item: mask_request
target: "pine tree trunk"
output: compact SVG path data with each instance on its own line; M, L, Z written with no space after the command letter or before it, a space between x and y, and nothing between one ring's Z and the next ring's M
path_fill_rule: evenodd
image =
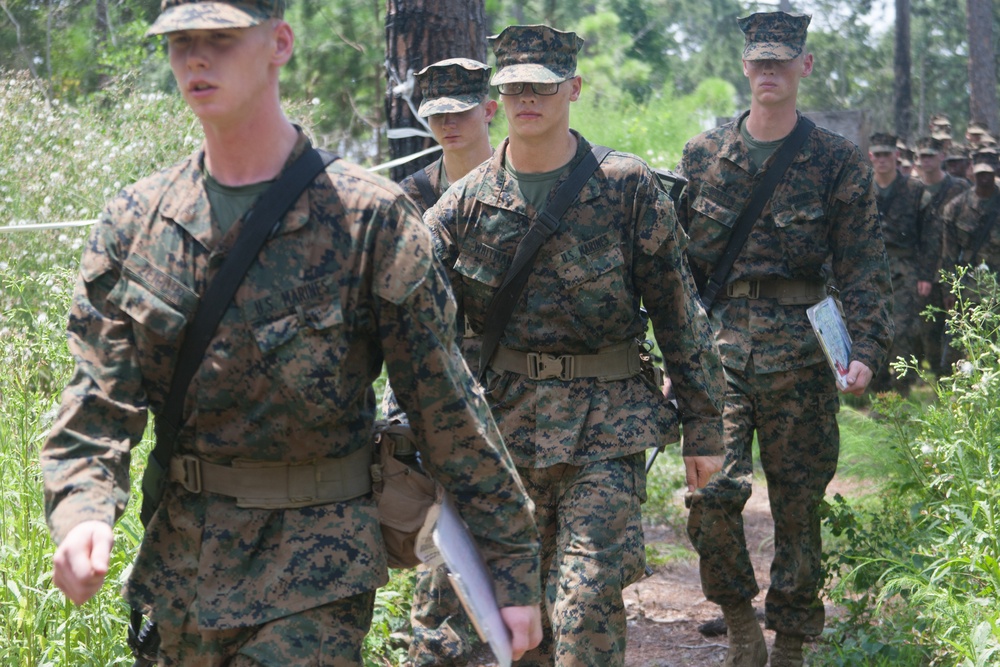
M969 49L970 119L987 123L993 136L998 136L998 117L996 57L994 48L992 0L967 0L967 14Z
M394 75L400 84L427 65L447 58L464 57L486 62L487 50L484 0L389 0L385 24L389 78L386 100L386 115L390 128L421 128L414 112L419 107L420 97L419 89L414 85L411 95L412 110L403 97L393 95ZM434 139L415 137L389 140L390 154L393 159L415 153L434 145ZM392 170L391 177L398 181L436 159L436 154L411 161Z
M894 115L895 133L902 138L908 138L912 127L911 57L910 52L910 0L895 0L896 18L895 37L894 74Z

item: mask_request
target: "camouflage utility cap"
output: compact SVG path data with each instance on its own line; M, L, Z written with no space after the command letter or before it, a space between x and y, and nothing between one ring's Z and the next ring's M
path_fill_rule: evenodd
M932 137L943 141L951 140L952 137L949 126L938 125L940 126L934 126L931 135Z
M742 58L749 61L762 60L786 61L794 59L803 53L807 34L807 29L811 19L810 15L785 13L780 11L757 13L738 19L738 24L745 37L745 46Z
M942 153L944 150L944 142L939 139L925 136L918 139L916 143L918 155L936 155Z
M968 126L967 134L974 135L988 135L989 133L988 128L985 123L978 121L971 121Z
M887 153L897 151L897 136L887 133L876 133L870 136L869 151L873 153Z
M930 118L929 123L932 128L937 127L942 127L950 130L951 126L951 122L945 114L933 114Z
M508 26L498 35L489 38L497 63L497 70L489 84L494 86L506 83L558 83L575 76L578 53L585 41L574 33L560 31L545 25Z
M995 173L998 171L998 153L994 150L977 151L973 156L973 165L972 170L974 174L986 172Z
M240 2L189 0L161 0L161 12L153 24L146 32L146 36L150 36L185 30L248 28L258 25L270 18L283 18L286 0L248 0Z
M968 149L964 145L956 143L957 144L952 144L948 151L948 154L943 161L956 161L969 159Z
M423 97L417 113L422 117L447 113L459 113L473 108L483 102L489 96L489 76L491 68L484 64L475 60L464 58L454 58L437 62L422 69L416 76Z

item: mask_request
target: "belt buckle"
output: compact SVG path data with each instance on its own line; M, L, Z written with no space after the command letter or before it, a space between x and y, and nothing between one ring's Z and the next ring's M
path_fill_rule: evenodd
M527 352L528 376L532 380L552 379L571 380L574 376L574 357L570 355L558 356L554 354Z
M197 494L202 492L202 481L200 460L197 457L189 455L180 456L181 463L183 468L184 477L181 481L182 486L188 491Z
M740 280L729 283L726 287L727 296L731 298L739 298L758 299L760 291L760 281L755 280L749 281Z

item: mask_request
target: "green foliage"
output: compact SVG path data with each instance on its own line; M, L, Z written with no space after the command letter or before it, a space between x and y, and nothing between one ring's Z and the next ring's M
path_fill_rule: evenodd
M976 271L974 282L961 270L952 283L958 300L947 321L955 345L964 354L955 374L936 383L936 403L918 411L894 395L879 396L872 407L887 418L898 469L905 472L888 479L878 503L873 508L853 507L838 498L824 520L836 541L825 555L830 575L841 577L831 595L849 611L846 618L834 628L834 644L842 655L850 647L852 658L842 664L874 664L897 653L898 664L934 664L970 666L994 664L1000 653L1000 601L1000 567L997 560L1000 544L1000 482L996 479L1000 468L1000 421L997 414L1000 409L1000 305L995 274ZM922 373L912 361L899 360L895 365L898 371ZM847 640L861 637L865 641L848 645Z

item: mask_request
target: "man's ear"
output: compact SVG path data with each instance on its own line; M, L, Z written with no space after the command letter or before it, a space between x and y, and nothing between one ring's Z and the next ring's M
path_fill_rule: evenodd
M495 116L498 109L498 105L497 101L491 99L484 102L484 115L486 124L490 123Z
M274 52L272 56L272 62L277 66L283 66L289 61L293 53L294 47L294 33L290 25L286 22L282 20L278 20L273 30L272 36L274 40Z
M812 53L807 53L803 59L803 63L801 75L802 77L806 77L810 75L813 69L814 58Z

